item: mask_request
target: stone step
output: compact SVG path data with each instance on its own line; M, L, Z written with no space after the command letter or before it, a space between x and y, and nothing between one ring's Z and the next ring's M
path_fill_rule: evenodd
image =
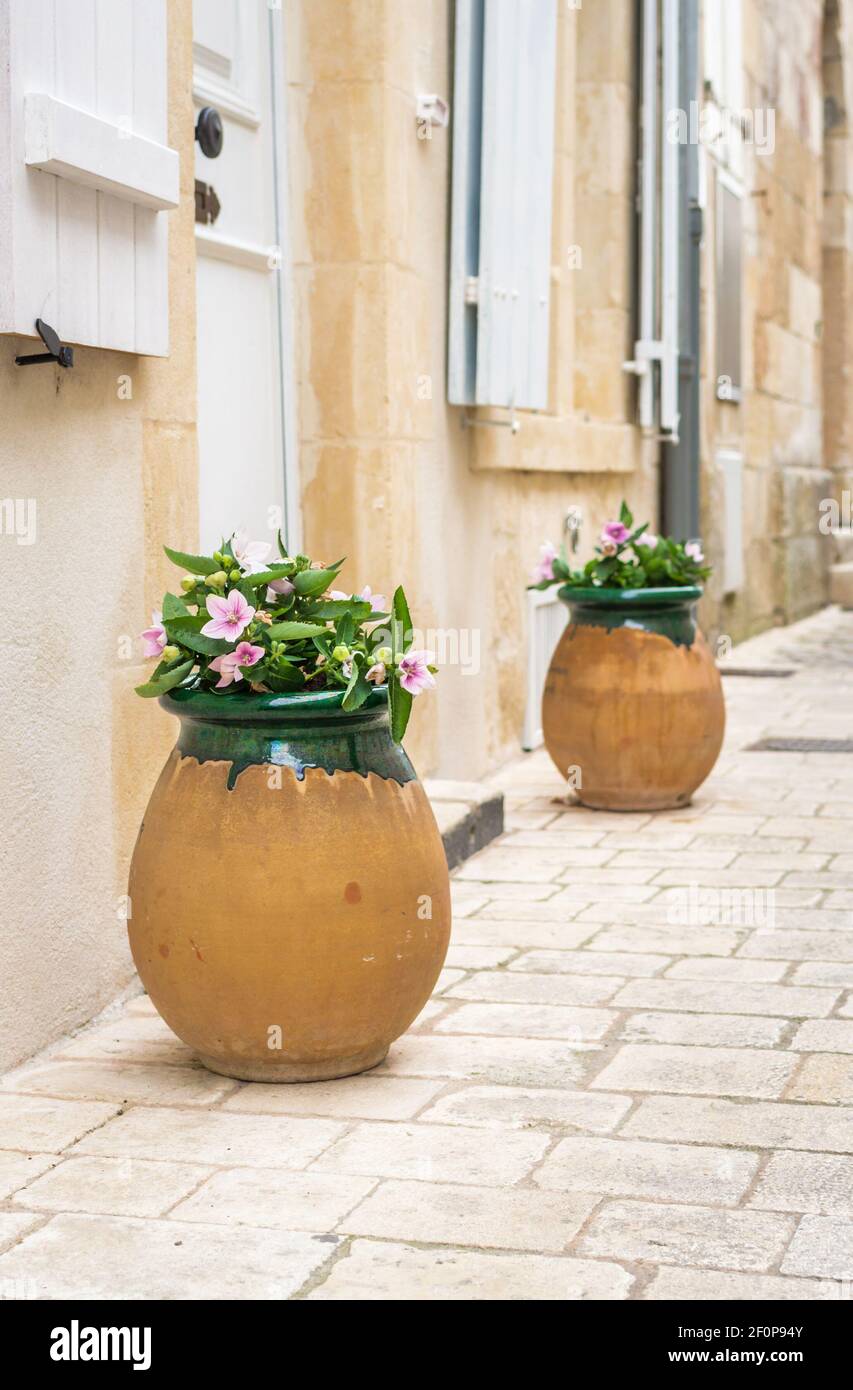
M442 836L449 868L453 869L501 834L504 828L504 793L477 783L438 779L426 779L424 786L433 808Z
M853 562L845 562L832 565L829 572L829 586L830 602L839 605L844 608L853 608Z

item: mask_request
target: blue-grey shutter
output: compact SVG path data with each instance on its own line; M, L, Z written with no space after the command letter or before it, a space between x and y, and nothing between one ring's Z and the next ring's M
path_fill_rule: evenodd
M556 64L556 0L457 0L448 365L448 399L453 403L539 409L547 406L551 222Z

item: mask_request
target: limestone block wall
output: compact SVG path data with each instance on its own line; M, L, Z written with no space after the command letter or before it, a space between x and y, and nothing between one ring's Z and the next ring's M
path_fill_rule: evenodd
M387 593L395 581L404 581L418 627L449 631L444 650L472 658L443 666L438 697L418 701L407 742L420 772L479 777L518 749L524 711L527 629L525 584L543 539L560 539L564 511L571 502L585 509L582 559L590 553L595 531L627 494L638 512L656 522L656 442L642 440L633 422L633 384L620 367L633 348L630 271L634 142L632 9L619 0L559 9L549 406L546 412L520 412L521 433L481 424L507 412L448 407L445 385L450 132L436 129L430 139L418 140L414 106L418 91L451 95L452 5L404 0L295 0L288 21L290 130L295 228L296 344L305 544L322 555L349 554L348 577Z
M191 46L190 0L171 0L169 7L169 143L181 153L181 206L170 215L170 357L157 359L79 348L71 371L51 366L15 367L15 351L32 350L15 338L0 338L0 496L21 502L35 522L32 543L23 543L5 527L0 535L0 582L4 595L0 763L4 771L4 827L0 842L0 1071L81 1024L109 1002L132 975L123 911L129 858L146 800L175 734L173 720L132 692L144 677L137 635L163 594L171 567L159 547L171 536L191 545L197 533L197 494Z
M715 164L710 158L703 277L703 528L711 555L722 556L725 547L720 448L734 447L744 454L745 584L736 595L723 595L720 575L713 581L705 607L710 626L737 639L773 624L792 621L826 603L830 542L818 529L821 501L849 485L853 407L850 372L851 276L853 272L850 154L846 123L851 55L849 7L841 0L744 1L744 106L773 111L776 147L768 154L745 146L743 323L744 393L740 405L715 399Z

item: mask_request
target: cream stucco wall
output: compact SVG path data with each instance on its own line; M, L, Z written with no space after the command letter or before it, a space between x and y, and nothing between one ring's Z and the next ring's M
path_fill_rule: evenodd
M156 360L78 347L71 371L43 365L22 370L13 364L16 351L31 349L13 338L0 338L0 497L34 500L37 539L21 546L13 535L0 533L0 585L4 598L0 763L4 770L4 821L0 847L0 1070L84 1022L114 997L132 974L122 910L129 856L148 794L174 734L171 720L152 702L140 702L131 689L143 678L137 635L164 591L168 563L159 548L168 536L193 537L197 526L191 63L191 0L169 0L169 140L181 153L181 206L170 217L170 357ZM133 398L121 399L119 377L129 378Z

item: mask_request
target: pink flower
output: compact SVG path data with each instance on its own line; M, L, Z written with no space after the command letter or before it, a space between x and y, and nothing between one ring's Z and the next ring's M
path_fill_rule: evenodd
M261 573L266 567L265 563L271 549L270 543L249 541L245 529L234 533L230 543L234 557L244 574Z
M695 541L690 541L685 546L685 554L697 564L701 564L704 560L704 554L699 543Z
M427 689L435 686L435 680L428 668L433 659L433 653L423 650L407 652L399 662L398 673L400 685L414 697Z
M611 542L618 546L628 539L630 533L627 527L620 521L610 521L605 524L601 533L601 542Z
M659 539L658 536L650 532L646 531L642 536L638 538L638 543L647 547L652 548L656 547Z
M266 602L274 602L277 595L286 596L290 594L294 591L294 586L291 581L286 578L275 580L267 586L266 597Z
M608 540L604 540L601 545L602 554L606 557L611 557L615 555L617 551L617 545L612 541Z
M265 648L245 642L239 643L234 652L224 654L211 661L209 669L219 672L221 678L217 683L216 688L226 687L235 681L243 680L242 672L238 668L242 666L253 666L265 656Z
M349 594L336 590L330 591L329 597L333 600L346 601L352 598L371 603L373 611L387 611L388 601L384 595L373 593L370 586L366 585L360 594Z
M167 635L162 622L162 613L155 610L152 614L152 626L141 633L141 638L144 645L144 656L147 658L160 656L167 641Z
M550 541L540 545L540 557L537 565L533 572L532 577L533 582L542 582L554 579L553 564L557 556L557 549Z
M384 662L377 662L372 665L366 673L365 680L378 684L382 684L386 679L386 668Z
M238 589L233 589L226 598L210 595L207 599L206 607L212 619L201 628L202 635L229 640L237 640L254 617L255 610Z
M372 611L384 612L388 610L388 600L386 596L379 594L374 594L370 586L366 585L357 597L364 601L369 601L372 606Z

